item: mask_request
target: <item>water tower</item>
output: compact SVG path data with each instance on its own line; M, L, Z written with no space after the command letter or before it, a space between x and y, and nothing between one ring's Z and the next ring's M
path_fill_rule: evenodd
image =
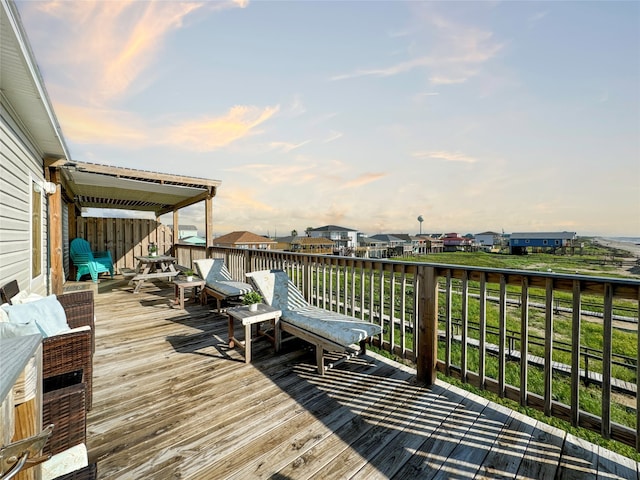
M420 225L420 235L422 235L422 223L424 220L422 215L419 215L417 218L418 221Z

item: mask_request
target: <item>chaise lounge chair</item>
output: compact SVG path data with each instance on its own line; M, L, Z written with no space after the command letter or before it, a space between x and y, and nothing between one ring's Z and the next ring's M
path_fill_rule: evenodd
M100 273L106 272L110 273L111 278L113 278L114 272L113 262L110 251L100 252L95 252L91 251L89 242L81 238L76 238L70 242L70 255L73 262L77 269L76 280L78 282L83 275L89 274L94 282L96 282Z
M217 310L220 311L222 300L236 299L254 290L248 283L233 281L230 273L224 263L224 259L200 259L193 262L200 277L205 280L205 286L202 292L203 297L212 296L217 300Z
M290 280L284 270L263 270L246 274L251 282L261 294L267 304L282 311L279 323L280 330L302 339L316 346L316 357L318 372L322 376L327 368L324 364L324 351L347 354L343 361L355 354L363 355L366 351L366 341L372 337L380 334L382 330L380 326L372 323L310 305L304 298L302 294ZM336 365L341 362L337 362L328 367ZM275 338L282 338L279 334ZM276 350L281 346L277 345Z

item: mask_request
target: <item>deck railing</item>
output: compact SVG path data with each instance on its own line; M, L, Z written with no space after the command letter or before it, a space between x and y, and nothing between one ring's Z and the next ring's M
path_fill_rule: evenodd
M640 287L639 280L447 265L293 253L276 251L175 246L179 264L189 266L194 259L208 257L223 258L235 279L243 281L246 272L276 268L285 270L311 303L324 308L380 324L384 333L373 343L382 350L415 364L419 381L433 383L438 371L545 413L598 432L603 436L631 445L640 450L638 384L639 347L638 326Z

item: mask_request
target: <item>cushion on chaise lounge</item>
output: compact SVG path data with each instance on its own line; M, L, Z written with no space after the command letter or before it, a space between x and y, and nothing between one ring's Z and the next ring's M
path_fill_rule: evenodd
M201 259L193 261L199 276L204 279L207 287L221 294L226 297L236 297L241 296L253 290L249 284L232 280L231 276L222 259Z
M349 316L310 305L283 270L264 270L246 274L261 293L267 304L282 311L281 322L285 322L345 347L349 347L381 333L381 326Z

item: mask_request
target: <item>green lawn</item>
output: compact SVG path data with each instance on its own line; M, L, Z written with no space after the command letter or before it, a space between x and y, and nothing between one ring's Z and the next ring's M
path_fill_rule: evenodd
M467 253L463 252L434 254L408 260L440 264L537 271L602 276L621 276L617 264L628 253L600 247L587 240L583 255L569 255L533 254L517 256L479 252ZM639 461L640 455L627 445L605 440L596 432L574 427L558 419L545 417L540 411L520 407L517 403L499 398L495 395L468 385L463 387L565 430ZM635 331L614 329L612 336L614 354L619 365L612 365L613 378L635 383L638 337ZM552 360L571 365L572 317L570 313L556 312L553 317L554 347ZM545 317L544 309L530 307L528 312L529 354L544 356L544 345L537 345L534 336L544 337ZM581 323L580 346L602 351L604 327L597 318L584 317ZM615 395L611 408L612 421L634 428L636 423L635 398ZM580 409L601 416L601 388L595 385L580 385ZM552 387L554 400L570 405L570 385L568 376L554 373ZM519 337L521 312L519 306L507 306L506 328L519 338L512 343L515 349L521 348ZM543 369L529 366L527 390L543 396ZM631 301L615 301L614 315L637 317L638 303ZM518 388L520 383L520 362L509 361L506 366L506 382ZM486 305L487 328L497 328L499 323L499 304L488 301ZM590 311L603 312L602 298L584 295L581 302ZM478 372L479 355L477 347L469 347L467 351L467 370ZM478 322L480 305L479 300L470 295L468 302L468 318L470 322ZM451 317L454 322L462 317L461 295L452 295ZM487 376L497 379L498 359L488 354L485 367ZM451 348L452 365L460 365L460 342L453 342ZM571 305L571 293L555 292L554 299L561 305ZM601 359L589 358L589 371L602 372ZM444 294L440 293L439 318L445 319L446 309ZM528 291L531 304L537 296L544 298L544 291L532 288ZM518 287L509 286L507 290L508 297L516 299L521 291ZM404 335L407 348L413 349L413 335L408 330ZM394 344L398 345L401 332L397 327L393 329ZM487 333L487 342L499 344L498 336ZM468 332L469 337L478 339L479 332L471 327ZM473 294L479 283L469 281L469 293ZM439 344L439 359L444 360L444 343ZM390 341L390 327L386 325L384 339ZM461 282L453 279L453 288L461 290ZM444 381L460 385L459 381L443 376ZM585 368L585 356L581 360L581 368ZM439 328L444 331L445 325L441 320ZM441 288L446 285L441 278ZM396 285L397 298L400 293ZM487 292L490 296L498 293Z

